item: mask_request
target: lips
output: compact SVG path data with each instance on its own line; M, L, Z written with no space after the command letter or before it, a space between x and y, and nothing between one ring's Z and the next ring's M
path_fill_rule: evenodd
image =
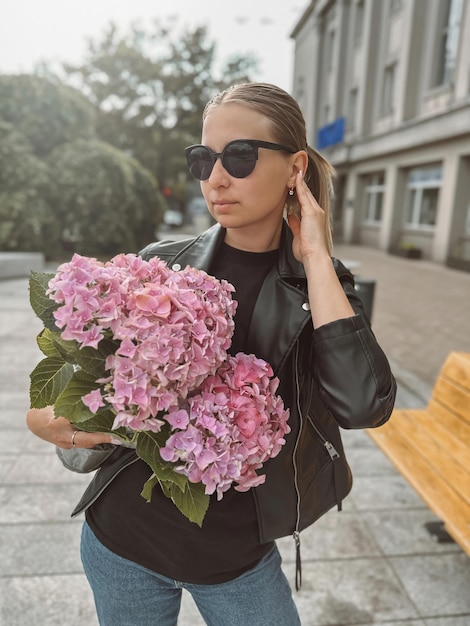
M223 199L219 199L221 200L213 200L212 203L213 207L216 208L220 209L227 208L235 204L235 203L236 202Z

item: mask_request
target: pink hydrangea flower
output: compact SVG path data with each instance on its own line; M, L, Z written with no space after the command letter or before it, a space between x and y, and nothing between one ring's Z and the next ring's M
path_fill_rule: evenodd
M48 296L61 305L54 314L63 339L77 341L80 347L98 348L101 338L108 337L118 342L118 348L106 360L107 377L98 381L105 386L104 400L116 412L115 427L132 425L135 430L155 430L157 423L148 421L176 403L179 398L184 398L209 375L213 374L226 358L233 334L236 303L232 298L233 286L226 281L220 281L203 271L188 267L178 272L169 269L165 263L156 257L146 261L136 255L122 254L105 263L75 254L70 262L60 266L55 276L49 283ZM94 396L85 400L96 405Z
M83 402L93 413L96 413L101 407L105 406L100 390L97 389L92 391L81 398Z
M272 369L266 362L251 355L240 353L230 358L218 368L217 374L207 377L198 390L163 417L171 424L173 432L159 451L163 459L176 464L176 471L186 475L191 482L203 482L207 494L217 493L218 500L222 498L225 491L235 484L235 489L245 491L264 482L265 475L256 473L269 458L274 458L280 451L285 442L285 435L291 431L288 423L289 411L285 409L282 400L276 393L279 381L273 377Z

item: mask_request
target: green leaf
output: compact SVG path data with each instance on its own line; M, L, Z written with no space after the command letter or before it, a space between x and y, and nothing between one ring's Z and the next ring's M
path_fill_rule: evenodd
M67 341L62 339L59 332L54 332L46 328L41 331L37 337L37 343L42 352L47 356L54 357L59 357L68 362L74 364L78 363L75 357L75 354L79 349L77 341Z
M95 378L82 370L74 372L67 385L57 399L55 403L55 413L68 419L75 424L80 424L87 421L94 415L82 402L82 397L95 389L99 388L99 384L95 382Z
M58 330L54 319L53 312L58 308L59 304L51 300L46 294L49 282L54 276L54 274L31 272L29 282L30 302L33 310L43 323L45 327L51 330Z
M171 484L171 499L180 511L192 522L196 523L201 527L209 505L209 496L205 492L205 486L201 483L192 483L188 481L187 487L183 493L177 486Z
M106 358L111 354L115 354L119 342L109 339L104 338L99 343L96 349L88 346L76 351L74 355L77 363L81 368L92 375L96 378L101 378L106 374L105 365Z
M32 408L42 408L54 404L69 382L74 372L73 366L67 363L61 357L49 357L39 362L30 375L30 402Z
M145 483L141 495L150 503L153 489L159 484L165 496L169 497L184 516L201 527L209 505L210 497L204 492L205 486L201 483L194 484L187 481L186 486L183 492L174 482L160 480L154 473Z
M147 431L139 432L136 438L136 454L150 466L157 478L161 481L166 481L176 484L180 490L184 490L188 481L185 476L174 471L174 464L166 462L161 458L159 451L160 447L164 445L169 433L169 427L164 426L162 430L158 433Z
M169 425L165 425L159 433L145 432L140 432L137 437L137 444L136 453L150 466L154 473L145 485L141 495L150 501L152 490L158 480L165 495L170 497L179 510L191 521L201 526L209 504L209 496L205 494L205 486L201 483L191 483L185 476L174 471L174 464L164 462L159 453L159 448L165 443L170 431Z
M49 357L60 357L61 355L57 348L57 346L54 341L53 333L47 329L43 329L37 337L37 342L38 346L43 353L44 354Z
M148 502L151 502L151 499L153 490L160 482L156 476L154 474L145 482L144 486L140 495ZM169 494L164 494L167 495Z
M51 332L50 330L52 339L54 343L59 354L67 361L76 365L77 361L75 357L79 350L79 344L74 340L65 340L60 336L60 332Z
M126 429L123 427L116 429L112 428L114 421L116 415L112 409L106 407L101 409L88 420L80 423L80 429L89 432L104 432L114 434L125 440L129 440Z

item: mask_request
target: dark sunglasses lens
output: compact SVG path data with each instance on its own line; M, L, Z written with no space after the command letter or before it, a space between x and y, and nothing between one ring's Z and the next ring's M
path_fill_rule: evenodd
M187 158L188 166L192 175L199 180L206 180L209 178L213 168L214 160L210 151L205 146L198 146L187 152Z
M252 173L255 167L257 158L256 148L242 141L237 141L227 146L225 150L224 150L222 162L224 167L231 176L238 178L243 178Z

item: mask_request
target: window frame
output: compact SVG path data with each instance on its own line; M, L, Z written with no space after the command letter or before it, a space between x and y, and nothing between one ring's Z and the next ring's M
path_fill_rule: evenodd
M381 224L383 220L383 211L386 183L385 171L381 171L363 176L364 184L364 204L365 210L362 223L365 225L377 226ZM379 218L377 219L376 215L378 202L378 198L380 198L379 207Z
M409 169L405 192L405 198L403 218L403 223L406 229L432 231L436 228L438 213L439 193L442 186L442 164L436 164ZM423 202L426 190L436 190L436 195L434 219L434 224L421 222L424 210ZM436 174L433 178L433 170Z

